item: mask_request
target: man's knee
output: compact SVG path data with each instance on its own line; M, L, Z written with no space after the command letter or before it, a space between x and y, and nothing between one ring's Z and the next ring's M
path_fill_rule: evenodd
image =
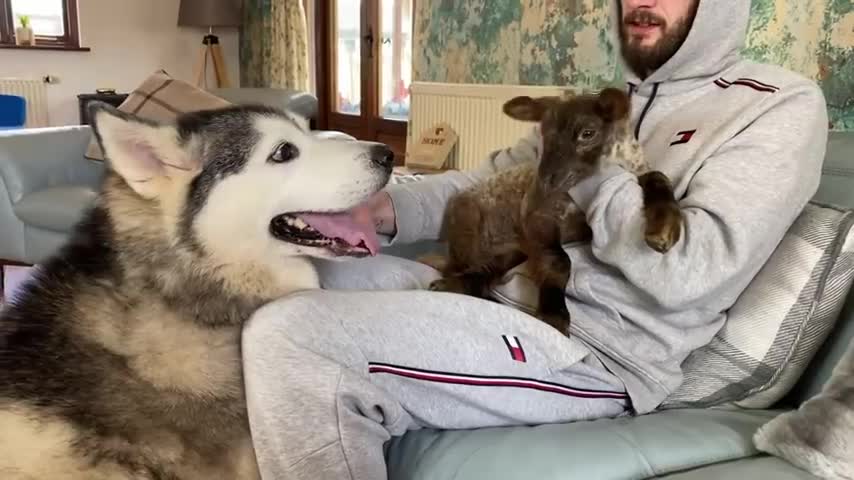
M294 340L300 337L300 333L305 331L304 325L307 320L312 317L312 313L316 308L312 299L297 294L273 301L257 309L245 323L242 330L242 347L245 359L247 354L255 356L264 354L271 351L278 351Z
M321 283L325 289L344 290L405 290L426 289L431 282L439 278L439 272L426 264L404 258L387 255L381 255L376 257L355 260L339 261L333 261L319 260L315 262Z
M276 362L298 361L308 355L316 354L348 363L352 361L353 343L343 327L342 309L341 304L348 301L344 292L329 292L321 290L316 290L293 294L271 302L259 308L244 325L242 335L242 354L244 363L257 362L269 363L271 358Z

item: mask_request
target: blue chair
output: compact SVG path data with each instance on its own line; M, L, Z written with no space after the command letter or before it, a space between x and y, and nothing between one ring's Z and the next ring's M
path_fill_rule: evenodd
M26 122L26 99L20 96L0 94L0 129L4 129L23 128Z

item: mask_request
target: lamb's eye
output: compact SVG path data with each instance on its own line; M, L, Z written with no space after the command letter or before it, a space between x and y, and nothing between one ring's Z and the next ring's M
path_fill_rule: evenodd
M591 129L584 129L579 133L579 138L582 140L589 140L595 136L596 132L595 130Z
M299 150L295 145L289 142L285 142L278 145L267 160L274 163L283 163L291 160L295 158L299 155Z

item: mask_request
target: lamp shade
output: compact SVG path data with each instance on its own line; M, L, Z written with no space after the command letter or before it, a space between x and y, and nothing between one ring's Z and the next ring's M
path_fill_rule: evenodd
M210 27L233 27L241 25L241 0L181 0L179 9L178 26Z

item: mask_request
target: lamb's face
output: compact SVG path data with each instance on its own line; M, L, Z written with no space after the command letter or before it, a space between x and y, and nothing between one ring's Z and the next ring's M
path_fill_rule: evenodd
M628 121L629 99L625 93L609 87L598 94L580 95L566 98L556 97L533 98L525 96L513 98L504 105L504 112L515 119L540 122L543 148L538 175L538 187L546 196L556 191L568 189L573 181L593 172L605 152L609 151L618 133L626 131L624 123Z

